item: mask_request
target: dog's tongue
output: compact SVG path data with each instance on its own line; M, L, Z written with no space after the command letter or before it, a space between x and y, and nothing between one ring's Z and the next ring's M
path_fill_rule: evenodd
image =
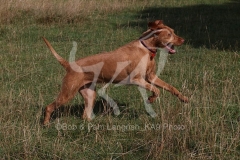
M172 45L170 45L172 46L168 45L165 47L169 52L171 54L175 54L177 52L174 50L174 46Z

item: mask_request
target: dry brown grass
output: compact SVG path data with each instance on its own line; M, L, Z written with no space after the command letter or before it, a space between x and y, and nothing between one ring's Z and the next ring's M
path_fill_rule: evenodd
M11 23L14 19L21 18L25 14L29 14L37 20L45 23L46 21L53 22L59 21L64 22L69 22L76 21L87 16L97 13L107 13L116 12L124 9L128 9L130 5L131 6L140 6L138 5L145 6L148 2L136 2L136 0L103 0L99 1L93 0L50 0L52 1L46 0L39 0L35 1L31 0L17 0L19 1L11 0L2 0L0 8L0 23Z

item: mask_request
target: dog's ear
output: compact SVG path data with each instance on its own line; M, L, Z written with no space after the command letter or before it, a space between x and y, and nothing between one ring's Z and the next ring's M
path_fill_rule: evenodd
M148 23L148 27L152 30L160 29L163 24L163 21L161 20L156 20L152 22L150 22Z

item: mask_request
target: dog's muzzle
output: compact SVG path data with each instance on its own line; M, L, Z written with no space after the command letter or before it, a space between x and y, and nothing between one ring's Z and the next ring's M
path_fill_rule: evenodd
M176 52L175 48L174 50L174 45L171 44L171 43L167 43L169 44L165 45L165 47L168 51L169 54L175 54Z

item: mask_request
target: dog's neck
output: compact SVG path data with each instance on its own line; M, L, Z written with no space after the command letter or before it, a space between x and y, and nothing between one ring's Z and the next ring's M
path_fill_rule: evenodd
M156 56L157 50L157 48L155 47L149 47L151 46L147 44L149 43L147 43L143 40L140 40L141 44L152 53L150 55L151 59L152 59Z
M161 45L155 37L152 37L144 40L140 38L139 40L144 47L150 52L150 56L152 60L156 55L157 51L157 50L162 44Z

